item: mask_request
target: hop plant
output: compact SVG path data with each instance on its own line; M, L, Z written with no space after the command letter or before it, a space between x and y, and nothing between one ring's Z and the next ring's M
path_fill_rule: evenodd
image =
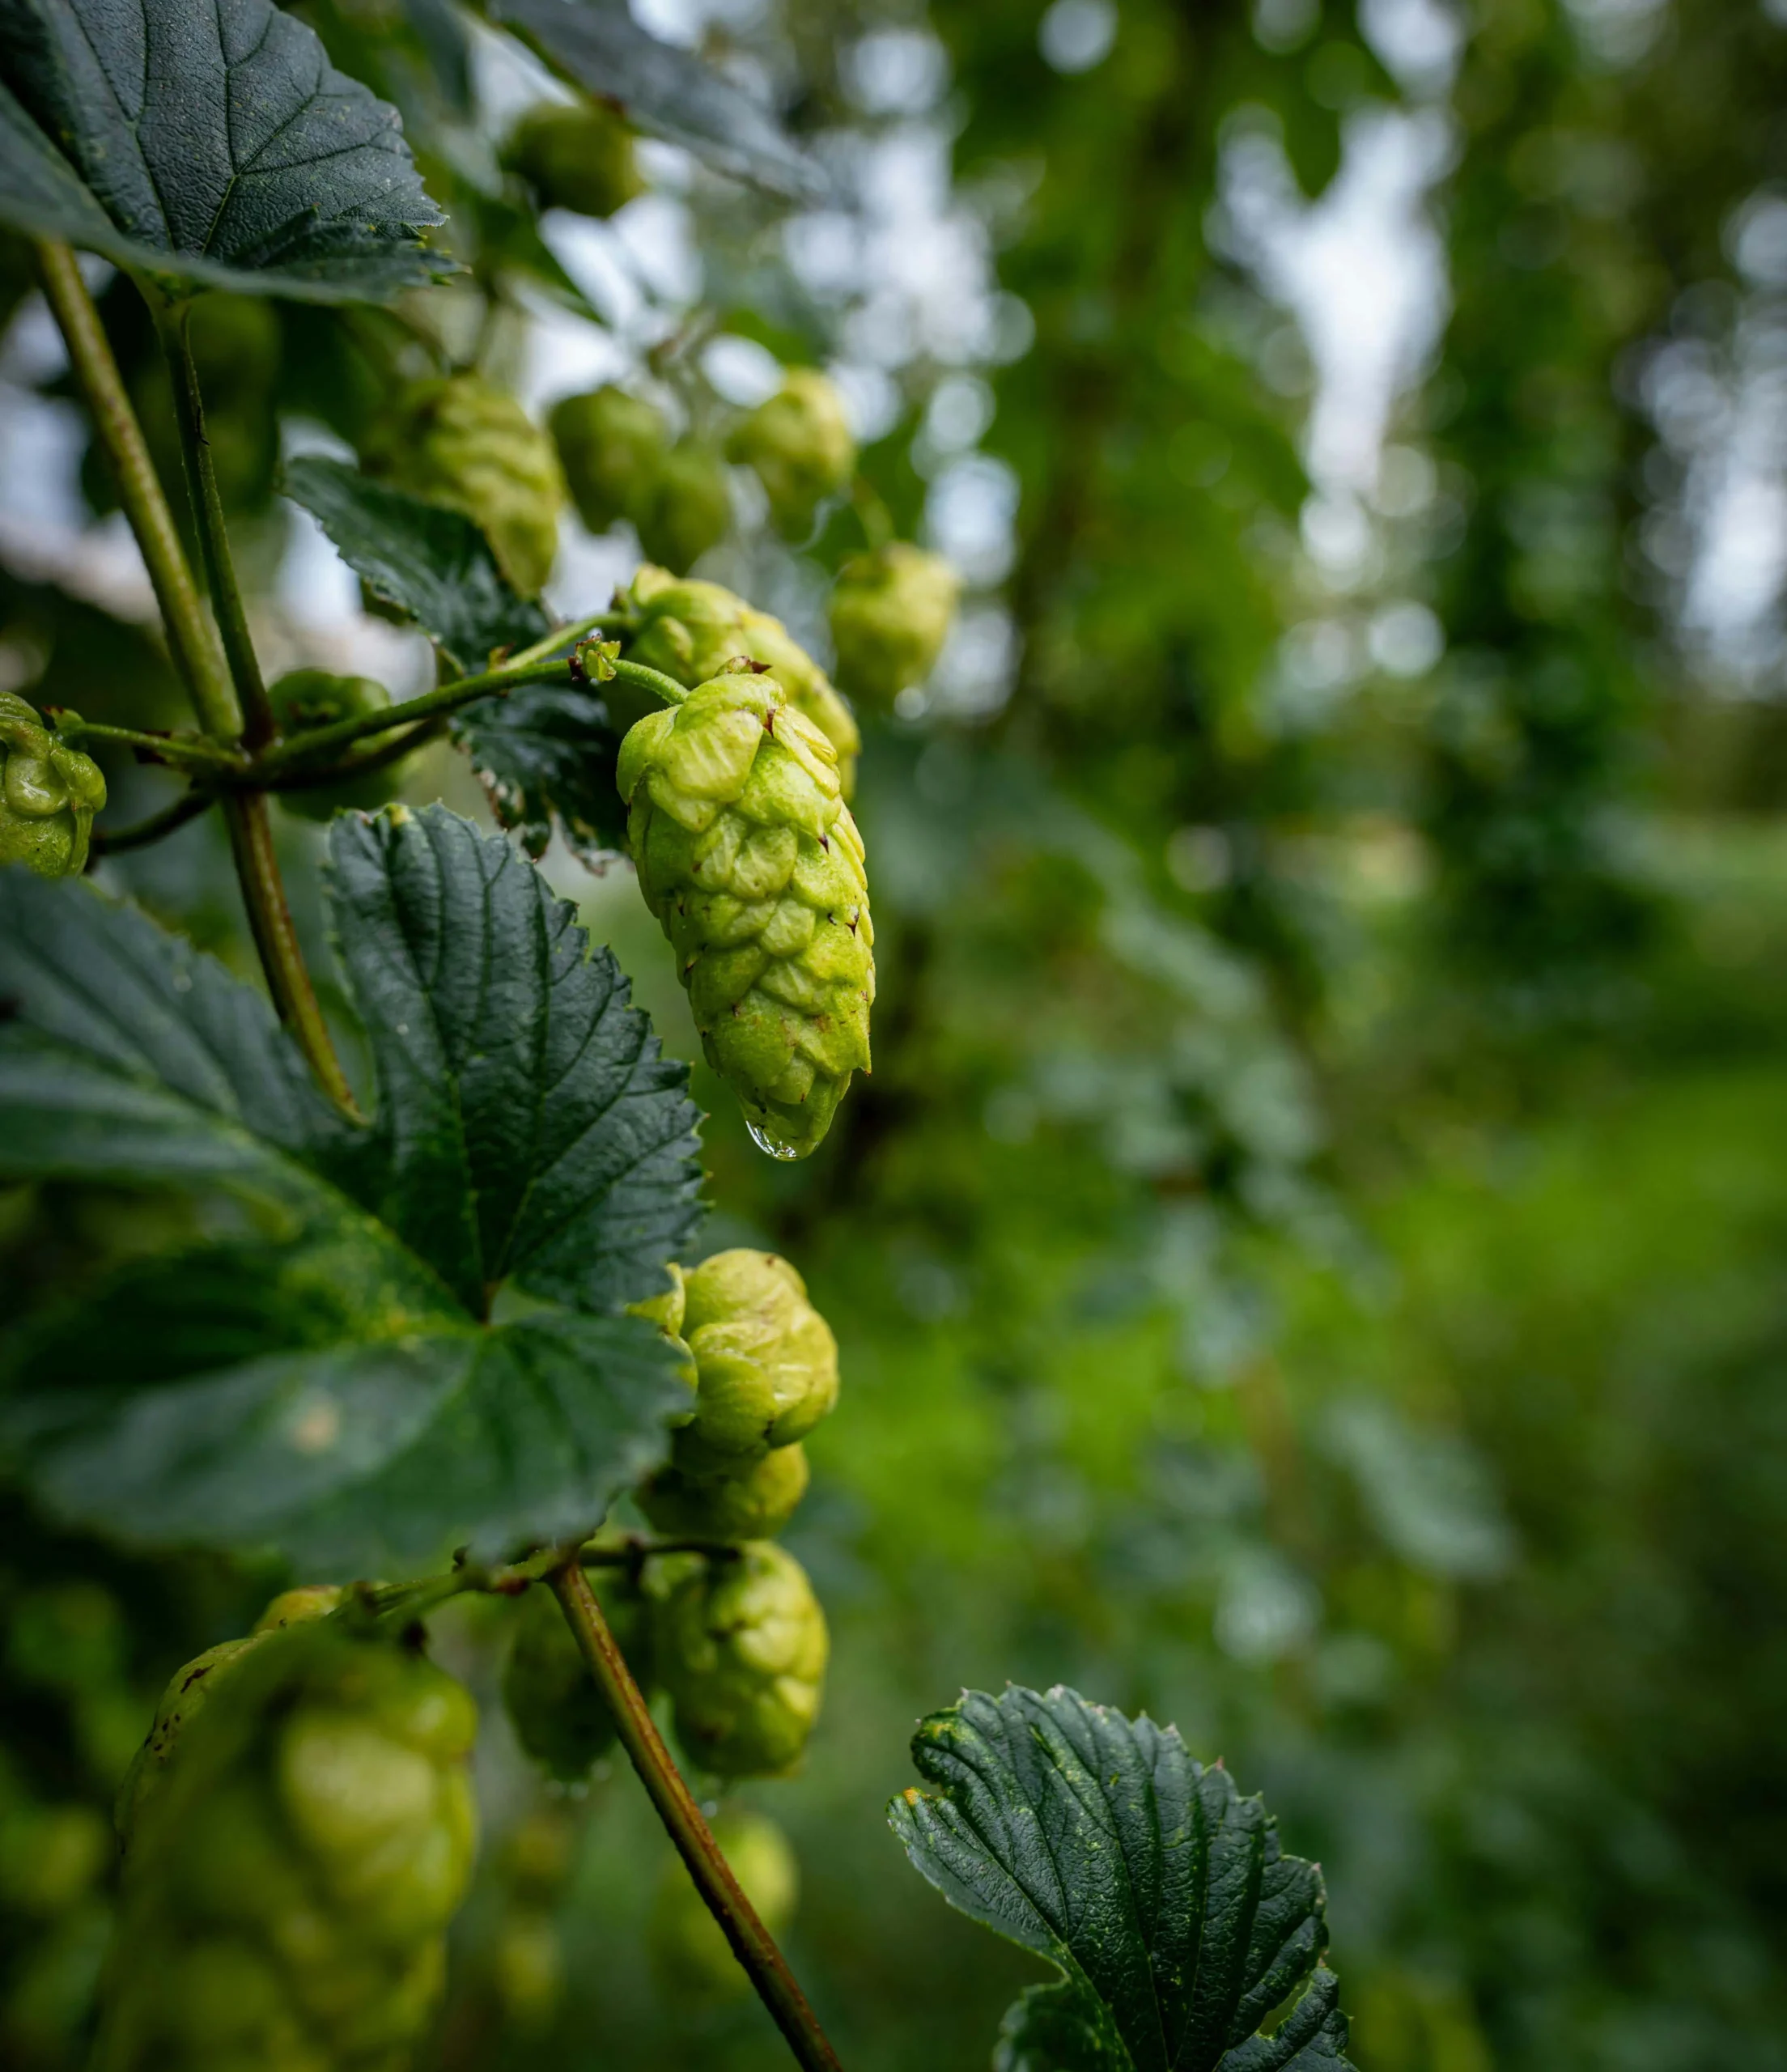
M375 680L361 677L338 676L318 669L301 669L287 673L269 687L269 696L281 733L292 737L346 720L365 717L388 709L391 700L384 686ZM309 821L326 822L338 809L376 810L396 796L401 785L401 772L394 763L329 784L283 791L277 795L284 810Z
M680 1860L665 1862L650 1921L648 1946L655 1970L667 1992L711 2001L742 1998L749 1992L749 1981L721 1930ZM735 1811L719 1815L711 1822L711 1832L735 1878L770 1934L779 1935L792 1920L799 1899L799 1865L787 1837L776 1823L758 1813Z
M655 1476L639 1492L638 1501L647 1519L660 1532L675 1536L734 1542L771 1538L782 1531L804 1497L811 1475L804 1447L797 1442L776 1448L742 1472L723 1472L703 1476L688 1473L673 1464Z
M646 715L627 732L616 773L629 813L629 843L644 898L671 940L708 1060L734 1087L757 1140L779 1157L804 1157L821 1141L853 1072L870 1068L868 1017L874 995L872 936L862 840L841 793L835 751L819 731L793 709L769 675L727 674L696 687L680 705Z
M798 538L810 531L820 503L847 487L855 470L856 448L841 397L833 383L817 369L797 367L787 371L782 389L746 415L734 429L727 449L731 458L751 466L762 484L775 523L786 537Z
M40 876L51 878L80 873L87 864L93 816L106 804L107 791L104 776L90 758L68 745L44 724L37 711L20 697L0 693L0 864L22 863Z
M581 102L573 104L544 103L524 113L504 143L500 161L533 185L541 208L558 207L590 217L607 218L645 189L637 163L632 131L619 115L602 102Z
M669 448L669 430L663 413L651 402L610 384L585 393L565 397L550 413L549 422L569 491L585 524L592 533L602 533L622 517L637 522L649 503Z
M664 456L638 508L631 513L647 558L680 573L725 537L732 524L731 492L723 459L715 449L693 439L679 442Z
M657 1657L662 1681L672 1700L677 1735L690 1757L721 1776L771 1775L787 1771L799 1760L818 1713L829 1642L823 1613L800 1564L773 1542L745 1544L735 1558L705 1563L683 1580L663 1603L658 1622Z
M613 1716L550 1594L544 1589L529 1590L518 1610L515 1638L503 1679L503 1695L511 1724L524 1751L562 1781L577 1782L612 1747L617 1734ZM601 1602L614 1637L640 1689L649 1692L653 1684L651 1620L643 1594L622 1572L609 1571L601 1584Z
M476 1709L465 1689L418 1655L311 1624L265 1635L216 1688L201 1720L189 1723L162 1786L143 1804L127 1861L95 2064L100 2072L400 2072L424 2032L444 1974L444 1930L465 1892L473 1856L475 1817L465 1764L475 1733Z
M828 738L837 754L843 795L851 796L861 737L849 708L816 662L789 635L781 622L717 584L673 576L664 569L647 564L615 601L639 622L628 644L629 658L652 666L690 688L721 674L735 658L744 657L762 666L785 692L792 705Z
M906 686L923 681L935 665L953 623L960 593L960 580L947 562L909 543L896 541L844 565L834 590L830 615L840 675L855 697L885 707Z
M473 373L421 381L401 397L388 422L373 435L363 456L368 469L423 500L460 511L481 526L509 583L525 596L537 595L549 575L556 554L558 513L565 499L564 484L553 441L513 397Z

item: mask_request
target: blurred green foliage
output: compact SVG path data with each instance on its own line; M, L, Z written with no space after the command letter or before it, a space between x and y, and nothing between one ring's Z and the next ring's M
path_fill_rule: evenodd
M1290 1849L1322 1861L1356 2060L1369 2072L1688 2072L1787 2066L1777 1718L1785 1705L1787 1358L1787 859L1777 705L1733 703L1694 662L1646 539L1683 498L1680 457L1659 442L1644 371L1672 341L1718 358L1755 284L1731 257L1734 214L1787 176L1787 28L1758 0L1486 0L1467 19L1451 84L1407 86L1337 0L1197 8L1125 0L1106 55L1073 70L1037 0L933 0L928 20L857 0L792 0L782 11L709 11L708 45L760 66L828 163L928 137L998 276L994 342L882 352L898 408L863 464L898 531L915 536L948 461L927 428L949 382L984 398L978 447L1017 486L1009 562L974 576L970 609L1006 613L1007 680L866 721L860 797L879 930L876 1065L810 1164L771 1166L698 1065L717 1214L707 1242L770 1244L795 1259L843 1344L841 1410L810 1441L814 1487L790 1535L834 1628L827 1706L802 1776L740 1795L792 1836L804 1894L788 1947L848 2066L868 2072L984 2066L1000 2012L1035 1968L949 1913L904 1867L880 1817L915 1719L967 1685L1057 1682L1163 1718L1271 1798ZM36 2072L79 2063L110 1875L88 1836L169 1668L244 1623L278 1577L60 1536L13 1501L0 1528L0 2055ZM486 1699L486 1866L461 1930L441 2066L767 2069L782 2049L755 2005L686 2005L653 1983L646 1921L669 1848L626 1776L545 1799L499 1722L502 1607L443 1618L441 1651ZM1321 195L1362 122L1414 99L1450 140L1433 203L1450 273L1447 328L1390 429L1429 488L1376 518L1377 572L1328 586L1299 544L1309 362L1289 316L1217 229L1237 139L1280 152L1292 193ZM478 287L519 279L573 311L591 307L471 134L460 57L430 11L392 20L333 0L309 10L339 62L401 102ZM276 420L304 416L357 444L391 383L449 365L455 326L287 307L265 350L234 355L241 516L265 524ZM857 351L864 302L816 290L768 202L696 177L678 200L706 261L707 322L800 360ZM0 1199L0 1323L222 1212L57 1187ZM40 581L0 577L0 648L89 716L173 724L171 692L147 639ZM1279 696L1287 636L1312 615L1355 625L1399 599L1433 609L1445 651L1413 677L1363 663L1315 709ZM562 875L674 1049L696 1052L678 988L629 877ZM109 867L115 881L240 961L214 830ZM810 635L826 575L864 543L843 510L797 550L724 548L712 571ZM862 83L875 36L916 36L941 83L905 101ZM145 384L146 343L107 299L121 353Z

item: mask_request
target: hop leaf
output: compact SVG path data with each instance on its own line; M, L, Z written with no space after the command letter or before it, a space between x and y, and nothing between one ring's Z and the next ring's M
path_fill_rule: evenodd
M840 394L828 378L814 368L796 367L788 371L782 389L742 418L728 442L729 457L748 465L758 474L778 528L788 537L799 538L810 531L820 503L847 486L856 469L856 448Z
M885 707L904 687L923 681L934 667L953 624L961 588L960 580L946 561L907 543L897 541L844 565L834 591L829 615L842 678L855 697Z
M779 1157L804 1157L822 1140L853 1072L869 1068L868 1017L874 995L872 940L862 840L841 793L835 751L768 675L726 675L700 686L679 706L639 720L622 743L617 781L630 809L629 843L646 901L671 940L708 1059L733 1085L758 1140Z
M93 815L105 804L107 792L104 776L89 757L68 746L44 725L35 709L13 694L0 694L0 864L21 863L45 878L77 875L86 868Z
M728 664L741 656L762 666L786 693L791 704L826 736L836 752L844 796L851 796L861 739L851 711L816 662L790 637L782 622L718 584L674 577L664 568L642 567L619 601L639 620L639 630L629 641L629 658L652 667L690 688L725 673Z
M679 1585L661 1608L656 1632L659 1675L673 1701L677 1734L690 1757L721 1776L771 1775L787 1771L799 1760L818 1713L829 1642L823 1613L799 1562L773 1543L751 1543L734 1559L705 1563Z

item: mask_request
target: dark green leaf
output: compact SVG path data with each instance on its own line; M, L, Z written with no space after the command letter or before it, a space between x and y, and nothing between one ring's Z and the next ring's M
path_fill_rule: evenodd
M472 520L372 480L345 463L312 456L296 458L287 465L282 486L286 494L312 513L347 563L376 593L413 616L463 671L482 670L494 652L529 646L548 633L551 624L537 603L521 598L505 580L482 532Z
M593 93L619 103L638 124L686 147L716 168L794 198L816 199L826 191L823 176L813 162L795 146L760 105L690 53L657 41L635 23L624 0L487 0L490 18L516 31L565 78Z
M699 1220L695 1113L607 952L597 952L512 846L440 809L335 822L331 890L338 944L372 1052L378 1098L371 1126L348 1124L321 1101L259 994L90 885L0 871L0 1175L232 1185L278 1206L281 1238L138 1269L26 1337L6 1429L44 1498L72 1518L142 1538L280 1546L313 1569L417 1560L465 1540L487 1550L588 1526L660 1455L684 1386L649 1329L603 1312L655 1289ZM510 1278L553 1306L493 1328L481 1322L497 1284Z
M1008 2072L1308 2072L1345 2067L1346 2027L1333 1977L1318 1961L1326 1941L1322 1883L1316 1866L1284 1854L1261 1800L1242 1798L1225 1769L1198 1765L1175 1730L1089 1703L1062 1686L1043 1694L1012 1686L1000 1698L974 1692L922 1722L912 1743L915 1764L935 1792L908 1791L890 1804L889 1819L916 1867L958 1909L1058 1966L1062 1981L1027 1992L1007 2016L997 2063ZM1261 2026L1300 1993L1269 2036Z
M395 112L331 66L312 30L261 0L2 0L0 16L0 219L36 235L65 239L129 266L202 283L323 300L384 299L444 270L422 246L421 232L444 220L417 176Z
M624 851L627 816L615 783L620 738L603 701L592 689L534 684L463 707L452 720L453 737L469 754L499 823L519 833L529 855L543 855L556 820L573 852L593 868Z

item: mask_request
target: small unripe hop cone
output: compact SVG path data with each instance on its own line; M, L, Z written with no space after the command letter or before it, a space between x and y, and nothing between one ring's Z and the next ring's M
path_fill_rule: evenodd
M842 795L836 751L768 674L727 673L698 686L681 703L640 719L622 744L617 781L630 809L629 844L645 900L670 939L708 1060L734 1088L757 1143L776 1157L806 1157L822 1141L853 1073L870 1068L869 1019L875 986L872 928L862 839Z
M762 485L773 519L783 536L797 539L811 530L821 503L847 489L855 470L856 448L842 397L832 382L816 368L796 367L788 371L782 389L747 414L734 428L728 445L728 456L753 469Z
M78 874L86 868L93 816L105 804L107 792L103 774L87 755L66 745L43 724L36 711L15 694L0 694L0 864L20 862L40 876L51 878Z
M829 611L840 678L852 696L872 705L885 707L904 689L923 681L935 667L953 622L961 585L955 571L941 558L904 541L895 541L847 563L839 573Z

